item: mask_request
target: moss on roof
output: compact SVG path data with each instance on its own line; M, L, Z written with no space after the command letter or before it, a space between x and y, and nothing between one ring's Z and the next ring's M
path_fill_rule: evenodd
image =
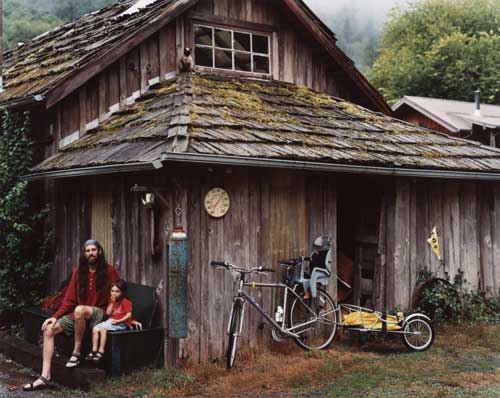
M86 63L94 59L145 25L147 21L160 14L168 4L176 0L159 0L136 13L126 16L119 16L137 0L122 0L115 4L56 28L18 47L3 52L4 64L3 84L5 89L0 95L0 102L46 93L59 80L76 69L85 67Z
M406 123L309 89L285 83L215 75L183 75L158 85L139 101L116 114L99 128L67 147L63 151L35 167L34 171L41 171L115 163L148 162L166 152L178 151L219 156L251 157L376 166L486 172L500 172L500 150L480 145L475 142L454 138Z

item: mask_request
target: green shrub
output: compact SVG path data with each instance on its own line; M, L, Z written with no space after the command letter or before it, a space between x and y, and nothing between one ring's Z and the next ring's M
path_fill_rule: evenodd
M2 114L2 128L0 132L0 314L11 313L18 313L23 306L36 304L44 293L47 273L50 267L49 234L44 235L44 224L48 210L34 207L30 202L30 198L27 181L21 181L20 176L27 174L32 164L32 155L31 146L28 136L30 130L29 113L6 113Z
M438 322L468 322L475 323L479 322L496 323L500 322L500 296L494 296L490 297L482 290L472 292L464 288L464 284L463 275L459 273L455 277L453 283L446 279L436 278L428 271L424 270L419 274L418 283L422 285L418 297L416 310L424 313L428 315L434 320Z

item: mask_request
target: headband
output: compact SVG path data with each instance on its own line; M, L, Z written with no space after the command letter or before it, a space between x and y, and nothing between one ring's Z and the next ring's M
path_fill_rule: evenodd
M88 239L84 244L84 250L87 246L94 245L99 249L102 248L101 244L96 240L92 239Z

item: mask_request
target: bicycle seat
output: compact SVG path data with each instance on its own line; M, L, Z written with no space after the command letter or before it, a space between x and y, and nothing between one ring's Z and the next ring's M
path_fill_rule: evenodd
M300 258L295 258L297 259L278 260L278 263L283 266L287 267L294 266L300 263L301 263L302 259Z

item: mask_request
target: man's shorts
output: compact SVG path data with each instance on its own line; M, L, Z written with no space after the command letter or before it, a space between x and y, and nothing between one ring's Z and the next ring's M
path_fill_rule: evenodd
M75 319L69 315L64 315L56 321L61 327L66 335L70 335L74 334L74 327ZM92 313L91 317L87 321L87 328L92 329L96 325L102 322L104 318L104 312L100 308L96 307L92 307Z

